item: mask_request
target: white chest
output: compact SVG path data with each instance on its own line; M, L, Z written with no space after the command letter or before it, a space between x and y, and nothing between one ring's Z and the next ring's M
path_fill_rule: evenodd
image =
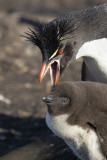
M66 122L68 115L62 115L53 117L47 112L46 118L46 122L48 126L56 135L64 140L77 156L82 160L96 160L101 159L99 160L104 160L104 158L101 152L100 147L99 140L95 132L92 130L87 129L87 130L77 125L70 125Z
M83 58L89 70L93 76L95 80L96 81L101 82L105 82L106 84L107 80L107 38L103 38L103 39L94 40L89 42L86 42L79 50L76 56L76 59L80 57L84 57Z

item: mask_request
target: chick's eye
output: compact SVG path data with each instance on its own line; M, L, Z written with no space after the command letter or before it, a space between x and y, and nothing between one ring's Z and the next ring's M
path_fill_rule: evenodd
M63 48L60 52L61 55L63 52Z

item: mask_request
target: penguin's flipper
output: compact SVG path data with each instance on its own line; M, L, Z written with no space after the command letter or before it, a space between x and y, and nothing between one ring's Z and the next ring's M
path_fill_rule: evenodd
M103 153L106 157L107 159L107 112L100 112L96 113L97 115L95 121L90 121L92 122L88 123L90 126L91 127L95 130L99 138L101 145L102 151Z
M82 65L81 74L81 80L84 81L95 81L93 77L87 67L84 61L83 61Z

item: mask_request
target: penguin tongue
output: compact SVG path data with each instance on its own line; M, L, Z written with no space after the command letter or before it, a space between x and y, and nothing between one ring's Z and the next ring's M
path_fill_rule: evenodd
M60 75L60 70L59 65L60 67L59 62L60 61L55 61L51 64L50 69L50 73L52 84L54 85L58 83Z

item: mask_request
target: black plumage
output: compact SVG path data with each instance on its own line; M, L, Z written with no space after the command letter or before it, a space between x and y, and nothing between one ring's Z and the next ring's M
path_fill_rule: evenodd
M72 19L66 19L66 16L65 18L61 18L60 20L60 18L53 21L48 24L43 24L38 20L35 21L35 24L33 28L29 28L29 32L27 32L25 37L26 37L28 41L30 41L34 44L38 46L41 50L42 52L41 52L44 58L44 55L46 53L42 51L46 51L45 50L47 51L45 56L47 56L48 53L48 59L55 51L58 47L60 43L62 40L72 38L68 36L70 35L69 34L73 32L76 28L74 30L74 22L72 25L71 20ZM69 37L66 37L67 36Z

